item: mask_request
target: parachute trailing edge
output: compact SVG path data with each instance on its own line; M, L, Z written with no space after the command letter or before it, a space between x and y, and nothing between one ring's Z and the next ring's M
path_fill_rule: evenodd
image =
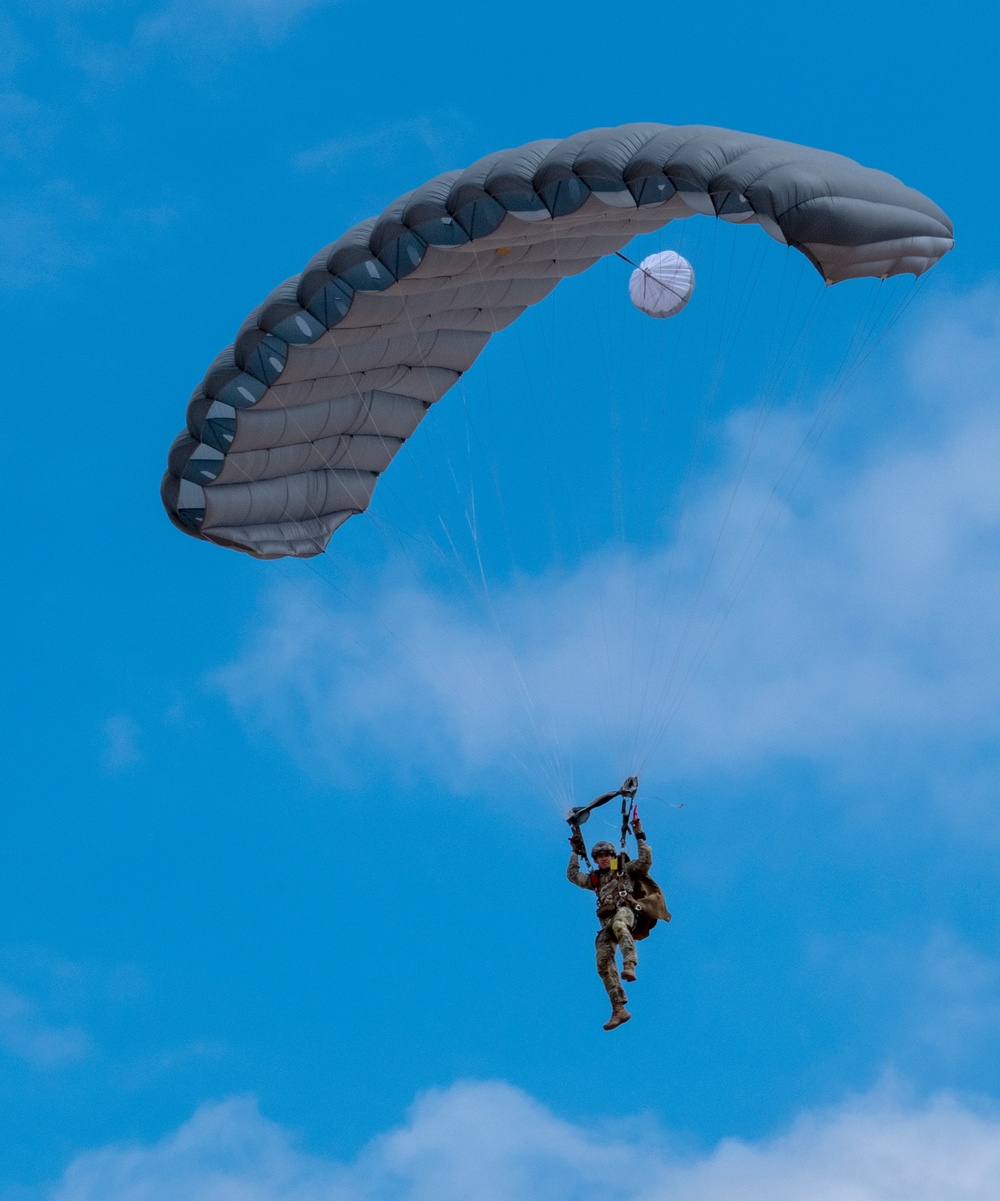
M244 321L233 344L218 356L189 401L186 428L171 448L160 494L171 521L188 534L263 558L321 554L336 528L367 507L379 476L428 410L468 369L491 337L568 277L672 220L700 213L731 222L761 225L769 235L805 253L828 282L927 271L953 246L952 223L930 199L891 176L829 152L714 127L635 124L542 141L487 156L464 171L447 172L395 201L380 216L359 224L314 257L301 274L283 283Z

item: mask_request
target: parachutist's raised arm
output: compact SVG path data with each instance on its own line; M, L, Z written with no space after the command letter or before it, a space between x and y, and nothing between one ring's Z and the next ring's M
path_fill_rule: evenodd
M652 864L652 853L647 840L637 808L633 801L631 816L628 823L636 840L638 852L637 859L629 863L628 870L634 874L646 874Z
M579 858L575 850L571 852L567 869L567 877L570 882L581 888L589 890L594 890L594 885L589 874L580 871L579 864Z
M652 853L648 843L644 837L638 841L638 849L637 858L629 862L626 869L633 874L644 874L648 873L653 861Z

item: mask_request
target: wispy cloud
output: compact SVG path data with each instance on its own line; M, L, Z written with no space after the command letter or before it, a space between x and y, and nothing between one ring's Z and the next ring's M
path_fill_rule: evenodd
M0 947L0 1047L39 1069L56 1069L93 1056L97 1043L84 1027L95 1028L119 1021L122 1014L148 1005L152 985L136 964L73 960L37 944ZM194 1039L189 1042L123 1052L121 1047L102 1046L98 1068L112 1087L129 1091L146 1090L155 1079L186 1073L192 1066L221 1059L229 1052L226 1045L214 1039ZM90 1015L82 1022L71 1018L81 1014Z
M0 13L0 79L8 79L13 76L17 67L25 56L28 50L28 45L18 26L9 14Z
M137 723L132 719L123 715L116 715L105 720L103 724L104 746L102 758L105 769L112 773L122 772L141 763L143 758L139 744L141 731Z
M155 59L177 47L183 47L182 65L198 75L210 64L252 47L265 49L289 35L311 12L349 2L345 0L136 0L108 4L100 0L36 0L29 11L9 19L0 14L0 78L12 74L20 60L40 51L55 61L81 71L96 80L124 81L144 72Z
M22 288L53 280L68 272L87 268L95 261L95 252L89 244L89 229L99 214L99 207L92 199L80 195L70 182L56 179L38 188L27 189L0 204L0 285L9 288Z
M39 1014L37 1005L25 995L0 983L0 1046L35 1067L45 1069L57 1068L84 1058L90 1048L90 1042L85 1032L74 1026L60 1026L46 1021Z
M826 1005L854 1012L857 1021L865 1024L866 1038L877 1040L880 1054L910 1079L928 1080L961 1073L966 1079L990 1080L995 1073L1000 1022L1000 961L972 944L960 931L940 921L916 928L910 918L900 925L876 928L850 917L837 932L809 935L805 969Z
M51 121L47 119L39 102L25 93L15 90L0 91L0 150L7 159L21 159L34 152L54 135ZM0 39L4 35L0 25Z
M341 773L361 748L378 747L390 761L481 771L509 755L541 763L547 748L586 758L594 747L624 748L629 767L659 749L661 770L676 775L716 768L743 770L790 757L847 770L877 772L891 754L896 769L927 763L936 753L967 754L996 738L1000 691L1000 476L1000 328L993 294L954 308L954 316L925 331L903 365L910 382L895 385L896 424L859 450L818 453L790 502L772 499L774 469L802 442L804 424L791 414L778 415L745 476L709 574L687 547L713 544L744 452L749 413L730 421L731 452L724 469L697 482L687 528L696 536L646 552L596 552L571 574L550 573L493 589L489 605L471 606L457 594L415 585L391 569L356 609L288 589L270 596L268 616L244 654L218 676L235 709L255 725L269 727L298 755L330 758ZM750 587L740 590L768 531L767 545Z
M123 1201L140 1195L148 1201L210 1201L223 1195L236 1201L531 1201L573 1201L599 1191L611 1201L826 1201L849 1196L860 1201L913 1201L993 1201L1000 1172L1000 1115L976 1110L945 1094L918 1105L886 1089L833 1109L803 1114L786 1133L755 1143L727 1139L706 1154L679 1154L664 1133L646 1120L620 1116L595 1129L563 1120L523 1092L503 1083L467 1082L419 1097L404 1125L372 1141L352 1163L338 1163L302 1152L289 1131L262 1117L250 1098L203 1106L185 1125L156 1144L111 1147L78 1157L52 1194L52 1201Z
M470 122L458 111L446 110L430 114L382 124L373 128L341 134L298 153L295 159L296 166L304 170L324 170L339 166L346 159L361 155L374 156L375 161L385 161L410 150L413 145L422 146L441 172L456 165L453 159L470 131Z
M258 37L263 33L272 38L284 36L308 11L343 3L347 0L282 0L281 4L270 0L175 0L141 19L136 28L136 39L138 43L154 44L218 33L220 23L230 37Z
M905 1033L909 1034L916 1044L932 1051L949 1066L980 1055L984 1046L1000 1032L1000 963L966 944L951 931L939 926L931 931L918 962L914 989L909 999Z
M186 1044L164 1048L149 1054L127 1060L115 1067L113 1077L116 1084L127 1090L146 1091L153 1081L163 1077L184 1072L193 1065L218 1062L227 1056L229 1048L223 1042L209 1040L198 1040Z

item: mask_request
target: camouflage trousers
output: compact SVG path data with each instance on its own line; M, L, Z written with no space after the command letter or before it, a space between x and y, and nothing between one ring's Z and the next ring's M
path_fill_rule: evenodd
M620 907L609 920L603 923L595 941L597 971L613 1005L625 1005L627 998L619 976L616 961L616 947L621 949L623 966L637 963L637 954L634 940L631 933L635 920L634 911L628 907Z

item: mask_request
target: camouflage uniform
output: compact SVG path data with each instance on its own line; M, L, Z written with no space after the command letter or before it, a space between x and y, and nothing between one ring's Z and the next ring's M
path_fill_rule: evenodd
M626 864L622 876L610 868L590 873L580 872L578 854L571 853L567 870L567 878L577 886L597 893L597 915L602 925L595 941L597 971L605 987L613 1006L624 1005L627 999L616 965L615 948L621 947L623 966L636 965L637 954L632 931L635 924L635 912L630 900L635 890L635 876L647 874L652 864L652 853L646 840L638 843L638 857Z

